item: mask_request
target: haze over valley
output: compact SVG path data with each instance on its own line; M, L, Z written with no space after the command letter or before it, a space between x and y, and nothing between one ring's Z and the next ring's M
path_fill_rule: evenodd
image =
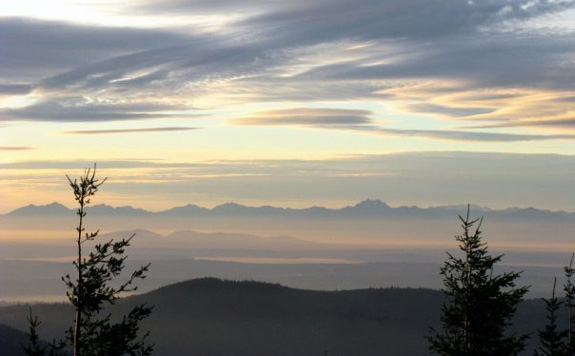
M101 240L125 238L135 234L130 254L130 267L150 261L154 265L139 291L148 291L171 283L208 276L237 280L259 280L299 288L319 290L336 290L375 287L419 287L440 289L442 280L438 273L447 251L454 251L453 237L458 231L457 216L465 212L466 206L452 206L429 208L407 207L391 207L380 200L367 200L351 206L334 209L315 207L308 209L288 209L273 207L248 207L232 203L209 209L191 205L159 212L152 212L131 207L116 208L104 205L97 205L87 210L90 217L89 226L103 226ZM0 245L0 280L5 287L0 290L0 300L5 302L19 300L64 300L64 286L53 282L69 272L75 251L69 237L75 220L74 210L57 203L44 206L26 206L1 216ZM571 232L575 225L575 214L543 210L510 208L501 210L473 207L472 213L484 215L486 239L495 253L504 253L503 270L523 270L522 282L531 286L530 297L543 297L549 294L550 280L562 274L562 267L568 263ZM67 223L71 228L63 229Z

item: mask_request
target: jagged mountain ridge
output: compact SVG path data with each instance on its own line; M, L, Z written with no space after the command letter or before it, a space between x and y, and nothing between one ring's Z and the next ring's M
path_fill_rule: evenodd
M376 218L381 217L418 218L440 218L447 217L451 218L455 215L464 213L467 205L458 205L423 208L415 206L407 206L393 207L380 200L373 200L367 199L355 205L336 209L317 206L301 209L266 206L253 207L234 203L226 203L215 207L211 209L191 204L166 210L155 212L129 206L114 207L106 204L99 204L86 208L88 213L97 216L147 216L170 217L184 216L245 217L311 218ZM472 210L486 216L503 218L575 220L575 213L560 211L550 211L531 207L525 208L516 207L498 210L472 205ZM75 211L59 203L55 202L47 205L29 205L17 209L3 216L56 216L69 215Z

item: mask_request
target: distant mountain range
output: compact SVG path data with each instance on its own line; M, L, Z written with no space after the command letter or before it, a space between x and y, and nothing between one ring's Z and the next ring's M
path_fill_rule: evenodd
M122 299L110 310L114 315L124 314L135 305L145 303L155 306L151 317L143 324L143 329L151 332L149 341L155 343L154 356L188 355L237 356L252 355L296 355L300 356L335 355L373 356L377 355L400 356L428 355L428 346L424 336L428 334L429 326L438 327L443 297L442 292L426 289L367 289L344 291L314 291L288 288L281 285L257 282L235 282L209 278L203 278L170 285L145 294ZM67 304L41 304L31 306L42 322L41 336L48 340L60 336L62 331L68 328L73 317L73 310ZM539 299L522 303L514 320L513 330L522 333L533 333L545 324L544 304ZM0 323L26 331L25 317L29 312L26 304L0 308ZM0 341L4 331L0 327ZM531 349L521 354L531 354Z
M451 218L466 211L466 205L443 206L424 208L413 206L392 207L380 200L365 200L355 205L336 209L317 206L299 209L268 206L252 207L234 203L226 203L210 209L191 204L162 211L154 212L129 206L115 207L103 204L97 205L87 208L88 213L98 216L147 216L170 217L201 216L226 217L266 217L289 218L376 218L387 217L410 218ZM560 211L552 211L533 208L510 208L498 210L477 206L472 206L472 211L483 216L509 219L520 218L518 219L575 220L575 213ZM13 211L3 216L60 216L73 214L76 209L70 209L59 203L55 202L47 205L29 205Z

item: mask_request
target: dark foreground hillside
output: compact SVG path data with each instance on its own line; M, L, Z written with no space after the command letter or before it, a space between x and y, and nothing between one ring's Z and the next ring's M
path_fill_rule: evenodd
M443 294L437 291L422 289L371 289L329 292L292 289L278 285L255 282L234 282L208 278L174 284L143 295L128 298L120 302L113 313L125 311L133 305L145 302L156 306L152 315L145 325L150 331L156 347L154 356L212 355L217 356L266 355L287 355L300 356L323 355L326 350L330 356L345 355L366 356L370 355L405 356L427 355L427 344L424 338L430 325L438 325ZM73 314L67 305L34 305L36 312L44 322L41 332L47 338L51 338L70 324ZM544 322L543 308L539 302L526 302L517 318L521 330L533 331ZM0 308L0 322L24 329L27 307L22 306Z
M26 341L26 335L22 332L13 328L4 325L0 325L0 355L5 356L24 356L22 349L21 344Z

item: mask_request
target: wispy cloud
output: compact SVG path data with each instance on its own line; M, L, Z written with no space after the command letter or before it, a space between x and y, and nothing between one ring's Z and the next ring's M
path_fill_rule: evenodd
M103 176L111 176L106 191L118 194L118 204L128 204L132 201L171 200L170 206L192 203L242 202L314 204L318 202L356 202L368 197L379 198L395 204L435 204L473 202L480 205L503 206L516 205L561 208L572 210L572 202L575 198L573 168L575 164L575 156L561 155L454 152L412 152L380 155L360 155L311 160L229 160L214 162L199 162L179 163L143 160L99 161L98 168ZM26 171L33 171L33 179L53 182L56 189L48 201L58 200L65 188L63 173L79 172L93 162L75 161L27 161L0 164L0 180L4 185L17 183L26 177ZM11 192L21 188L9 185Z
M0 95L22 95L30 93L34 88L32 85L26 84L0 84Z
M154 128L149 128L127 129L118 129L96 130L86 130L66 131L62 132L63 134L82 135L88 135L111 134L141 133L167 132L176 131L181 131L196 130L200 128L194 127L156 127Z
M173 112L183 109L183 106L148 102L124 103L118 103L95 100L91 100L81 97L68 97L66 98L48 99L22 108L6 109L0 109L0 121L46 121L67 122L100 121L130 120L143 119L153 119L173 117L177 116L182 117L195 117L191 114L177 114Z
M243 125L276 126L295 126L308 127L332 130L339 130L385 136L415 137L438 140L484 142L513 142L547 140L575 140L575 134L516 134L492 132L480 132L472 130L465 131L458 129L445 130L419 129L399 129L376 125L374 120L370 117L373 113L367 110L332 109L322 108L294 108L259 112L254 113L250 116L234 120L234 124Z
M36 149L34 147L24 146L0 146L0 151L24 151Z
M157 48L159 43L163 46L171 46L182 43L189 37L167 30L134 29L127 27L81 26L66 22L46 21L33 19L2 17L0 21L0 41L3 45L4 50L1 57L0 76L4 78L14 78L18 80L27 80L31 83L38 83L39 79L48 77L57 73L125 54Z
M575 118L564 118L566 119L548 120L526 120L508 121L490 124L470 125L460 127L466 129L487 129L498 128L521 127L531 127L535 128L540 127L554 129L565 129L570 130L575 129Z
M456 118L467 118L472 116L490 113L496 111L496 109L490 108L468 107L451 107L447 106L428 103L421 103L407 106L407 111L425 113L439 114Z
M419 137L429 139L455 141L493 142L513 142L530 141L553 140L575 140L575 134L537 134L533 135L525 134L514 134L487 132L452 130L424 130L392 129L373 126L350 126L345 128L352 131L358 131L385 135L409 137Z
M481 26L516 19L527 19L573 7L573 2L569 0L542 0L538 1L524 0L499 1L495 0L473 1L475 2L440 0L431 2L423 0L405 0L400 4L392 0L361 0L351 3L346 0L318 0L311 2L303 0L295 0L287 3L279 2L244 1L224 0L211 1L199 0L186 1L176 0L148 0L135 6L138 11L158 13L163 11L169 13L185 10L196 10L203 13L224 12L244 14L257 13L242 22L245 26L264 27L267 35L282 32L300 40L315 41L326 41L343 36L368 38L395 37L420 37L427 38L474 30Z
M371 123L372 121L368 116L372 114L370 111L364 110L342 109L314 108L294 108L290 109L273 110L254 113L248 117L238 119L234 121L238 125L273 125L315 126L350 125Z

